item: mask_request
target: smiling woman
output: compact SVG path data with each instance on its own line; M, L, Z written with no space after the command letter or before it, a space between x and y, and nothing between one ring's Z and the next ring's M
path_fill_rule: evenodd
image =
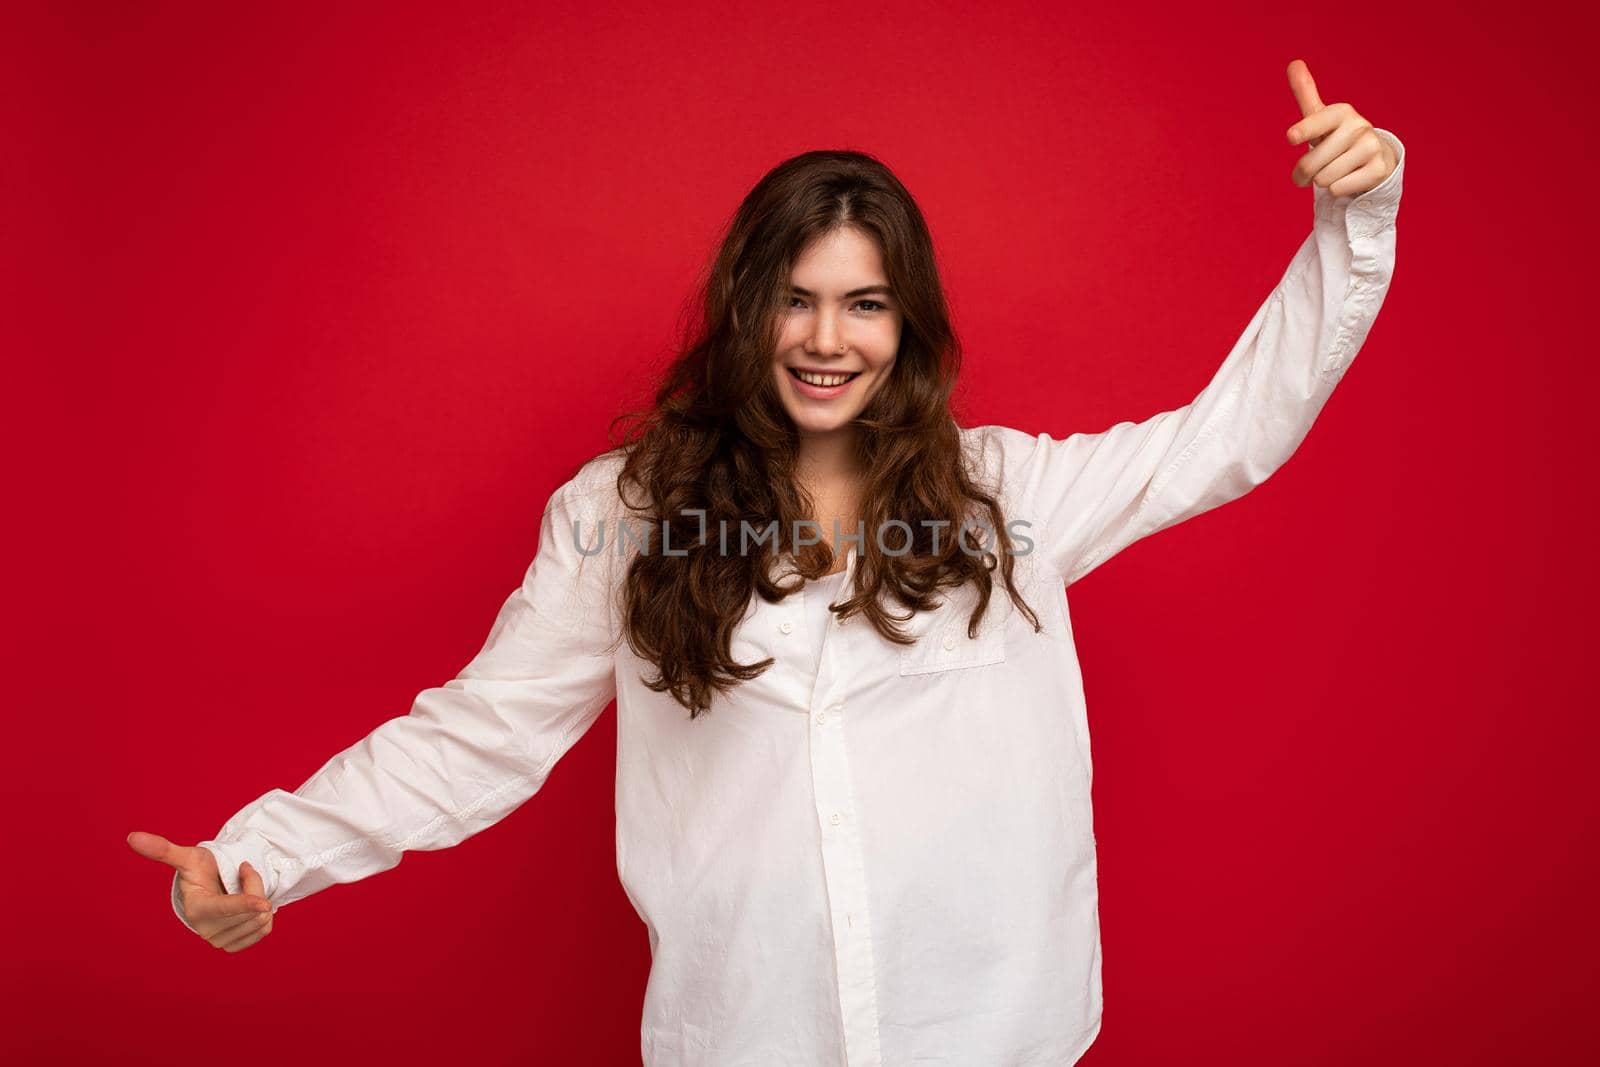
M1061 439L996 425L959 427L949 407L960 359L925 222L910 194L881 161L860 152L814 150L779 163L743 199L699 294L703 315L622 443L582 465L548 500L535 559L502 605L483 648L456 678L419 694L411 710L332 759L294 793L273 789L193 849L135 834L130 844L175 868L172 907L190 927L230 952L257 942L276 920L260 910L395 867L407 851L447 848L502 820L542 787L557 762L616 699L616 870L649 935L652 960L639 1039L646 1065L1073 1064L1097 1037L1102 1019L1101 947L1087 711L1064 589L1137 540L1247 493L1288 461L1349 366L1382 305L1393 269L1404 147L1344 104L1324 109L1291 69L1313 150L1311 229L1201 394L1168 412ZM663 531L661 552L618 537L614 550L591 554L581 533L638 521ZM774 528L770 552L730 550L722 529ZM802 522L844 518L832 541L801 538ZM842 555L836 585L819 581Z
M902 318L890 298L890 286L883 276L883 253L870 235L852 226L841 226L809 244L795 263L789 302L778 343L779 396L800 437L799 465L825 495L858 474L850 464L852 425L893 372Z
M736 212L702 294L703 319L625 444L617 490L688 551L689 561L642 553L627 571L623 611L630 648L658 669L652 682L698 717L715 697L761 674L771 663L741 663L724 637L755 596L775 602L796 590L779 584L771 563L789 559L803 581L831 573L851 542L866 562L838 612L843 619L860 615L888 642L911 641L892 613L929 610L943 590L971 584L981 591L968 621L979 627L998 584L1025 618L1038 622L1016 579L1005 506L992 480L981 477L948 407L960 358L927 226L911 195L883 163L866 153L818 150L782 162L757 183ZM753 519L779 523L772 557L726 554L714 540L696 547L696 531ZM914 543L903 555L882 551L874 534L892 521L910 526ZM837 520L840 532L813 544L789 536L798 523L813 522L829 533Z
M869 232L843 224L806 247L793 266L791 294L776 351L775 367L781 370L779 392L785 411L799 432L799 464L826 494L852 479L850 438L853 424L885 382L894 366L903 324L883 271L882 253Z

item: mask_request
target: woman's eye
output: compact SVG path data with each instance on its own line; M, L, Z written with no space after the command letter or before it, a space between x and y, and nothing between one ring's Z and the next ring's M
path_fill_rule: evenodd
M859 308L865 306L867 310L875 312L877 311L886 310L886 306L880 302L872 300L862 300L857 302L854 306ZM793 308L797 305L804 305L803 299L798 297L791 297L788 306L789 308Z

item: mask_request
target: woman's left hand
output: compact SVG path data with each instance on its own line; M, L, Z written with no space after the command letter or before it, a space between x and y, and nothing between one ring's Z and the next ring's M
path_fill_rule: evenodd
M1397 165L1397 160L1388 144L1373 131L1373 125L1348 103L1322 104L1307 65L1301 59L1294 59L1287 68L1289 83L1302 112L1302 119L1289 128L1287 135L1290 145L1309 141L1312 148L1295 165L1290 178L1299 186L1315 183L1337 196L1353 196L1374 188L1390 175Z

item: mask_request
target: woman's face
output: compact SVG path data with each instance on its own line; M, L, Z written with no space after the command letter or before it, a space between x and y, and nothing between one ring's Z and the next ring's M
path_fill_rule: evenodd
M774 364L778 392L787 413L803 435L827 434L847 428L884 384L895 362L902 329L902 314L884 273L881 253L874 239L848 225L812 242L794 263L787 307L780 312L780 336ZM814 380L809 383L800 377L798 370ZM840 384L840 377L854 375Z

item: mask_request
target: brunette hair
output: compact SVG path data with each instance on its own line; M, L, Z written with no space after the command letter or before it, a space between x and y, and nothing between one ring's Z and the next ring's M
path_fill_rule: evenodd
M794 523L811 517L814 502L794 478L799 436L775 388L773 366L792 266L811 241L850 226L875 239L903 316L901 340L889 377L856 420L857 459L868 474L858 511L867 532L857 549L854 594L829 607L841 616L864 615L888 640L904 646L912 643L881 603L886 593L912 612L934 608L939 589L975 582L981 595L967 627L973 636L985 613L998 568L1011 598L1038 631L1040 623L1013 583L1013 554L1001 505L969 472L950 402L961 361L926 222L911 195L885 164L861 151L815 150L782 161L753 186L720 236L720 247L698 283L683 336L647 410L628 412L612 421L632 423L612 452L627 453L617 476L617 495L669 537L674 552L640 551L628 566L620 606L622 638L660 673L646 685L669 693L695 717L710 708L713 697L763 673L774 659L741 665L731 656L731 640L755 593L774 603L833 568L833 550L824 542L795 546ZM771 545L750 553L721 551L718 530L763 529L777 520L777 554L792 559L799 576L787 587L773 581ZM896 556L882 550L875 532L894 519L910 527L910 548ZM895 552L907 536L896 523L883 538ZM995 535L991 540L962 525L969 519ZM928 525L943 520L945 537Z

